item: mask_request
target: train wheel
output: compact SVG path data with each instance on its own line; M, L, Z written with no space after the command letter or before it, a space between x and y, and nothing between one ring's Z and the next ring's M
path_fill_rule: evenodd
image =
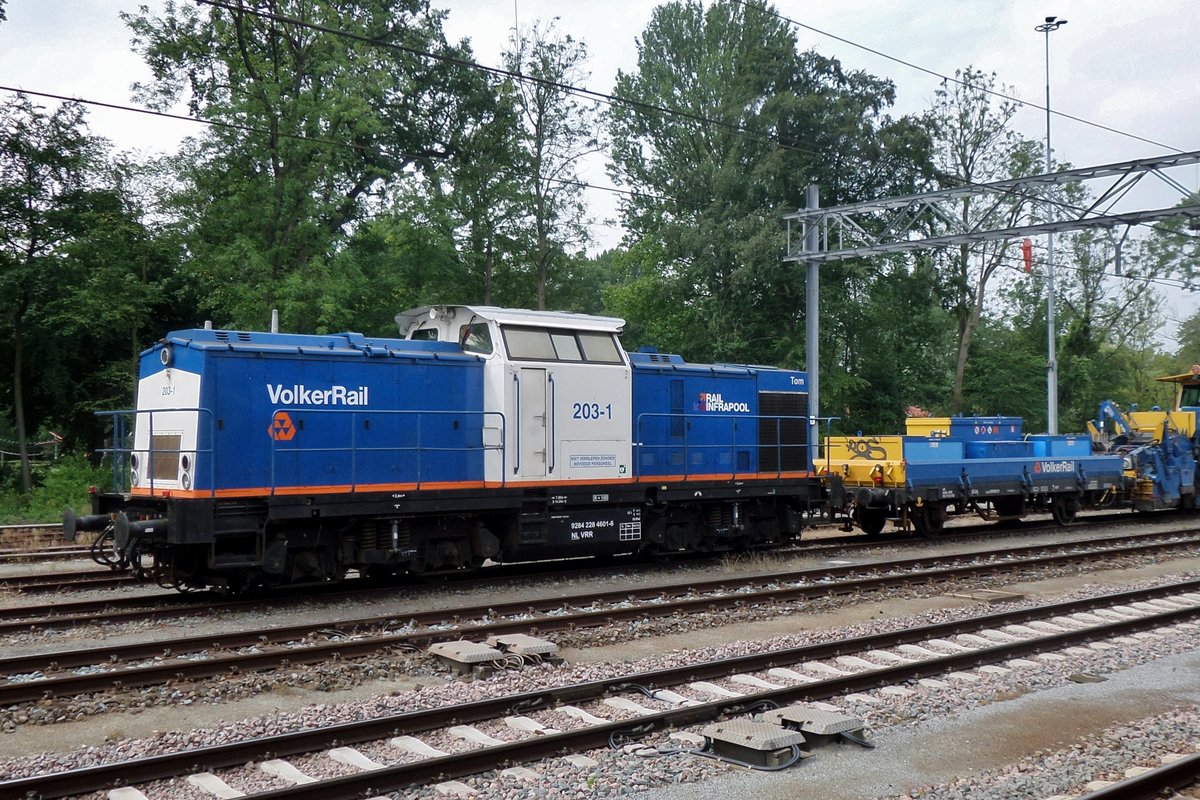
M922 506L910 509L910 517L918 534L927 538L936 538L943 530L947 514L945 505L938 503L929 503Z
M886 525L887 513L885 509L876 509L860 507L856 507L854 513L854 519L859 528L868 536L878 536Z
M1080 508L1080 502L1078 497L1074 495L1059 495L1053 499L1051 509L1053 518L1059 526L1066 526L1073 522Z

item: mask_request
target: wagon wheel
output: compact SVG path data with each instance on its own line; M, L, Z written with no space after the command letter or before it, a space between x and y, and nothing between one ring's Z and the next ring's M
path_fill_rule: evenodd
M1078 495L1058 495L1053 499L1051 508L1053 517L1056 523L1060 526L1068 526L1075 518L1080 509L1080 501Z
M940 503L930 503L917 507L910 507L910 517L918 534L927 538L935 538L942 532L947 515L945 505Z
M854 513L855 522L862 531L869 537L878 536L885 526L887 519L887 513L885 509L876 509L860 507L856 507Z

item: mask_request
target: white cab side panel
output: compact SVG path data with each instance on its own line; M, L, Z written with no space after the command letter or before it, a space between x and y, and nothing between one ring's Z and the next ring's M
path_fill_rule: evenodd
M632 409L630 367L623 365L591 364L557 364L548 370L551 393L550 437L553 443L553 469L549 478L580 481L626 479L632 475L631 420Z
M153 489L191 489L194 483L198 430L201 375L172 368L166 368L139 380L138 386L133 451L134 460L131 464L131 488L145 490L150 489L153 478Z

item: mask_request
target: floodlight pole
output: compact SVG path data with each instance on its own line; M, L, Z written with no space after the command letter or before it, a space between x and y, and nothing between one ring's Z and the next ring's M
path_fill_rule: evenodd
M1048 434L1058 434L1058 368L1056 352L1054 233L1047 232L1047 314L1048 336L1047 393ZM1049 33L1066 24L1067 20L1059 20L1054 16L1047 16L1043 24L1036 26L1035 30L1045 34L1046 115L1046 174L1052 173L1051 126ZM1047 186L1046 222L1054 223L1054 209L1051 197L1052 187Z

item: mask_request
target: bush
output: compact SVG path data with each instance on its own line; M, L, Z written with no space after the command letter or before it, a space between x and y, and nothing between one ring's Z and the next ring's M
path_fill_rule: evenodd
M0 494L0 522L7 523L44 522L60 522L63 509L69 505L80 513L90 513L89 486L97 486L100 491L108 491L112 485L111 471L106 467L95 467L83 455L68 454L53 461L34 465L34 490L28 495L15 492Z

